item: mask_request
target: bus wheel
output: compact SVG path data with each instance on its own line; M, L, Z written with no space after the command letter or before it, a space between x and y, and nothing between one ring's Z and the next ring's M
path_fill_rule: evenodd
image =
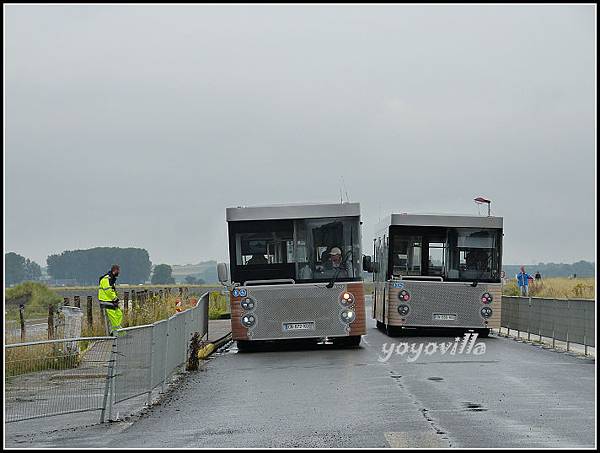
M245 340L237 340L237 345L238 351L243 352L250 352L255 350L256 346L253 342Z
M485 338L489 337L490 329L479 329L475 332L477 332L479 337L484 338Z
M337 338L334 340L334 344L336 344L343 347L354 348L358 348L360 344L362 338L359 334L358 336L352 336Z

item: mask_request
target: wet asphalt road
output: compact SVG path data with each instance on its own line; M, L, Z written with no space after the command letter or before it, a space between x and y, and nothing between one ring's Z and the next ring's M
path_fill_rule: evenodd
M360 349L335 349L327 346L314 349L238 353L235 344L208 360L204 371L191 374L160 404L143 416L127 421L80 429L56 431L18 439L7 437L7 446L74 447L451 447L594 447L595 392L594 383L595 361L498 337L476 340L485 344L485 354L435 354L408 361L408 354L393 354L388 361L381 361L383 344L407 342L416 345L454 341L454 337L416 337L390 338L376 330L373 322Z

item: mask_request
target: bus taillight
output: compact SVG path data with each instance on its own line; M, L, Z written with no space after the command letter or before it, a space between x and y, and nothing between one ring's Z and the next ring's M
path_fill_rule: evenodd
M256 318L252 314L248 314L243 316L242 315L241 322L243 326L248 328L252 327L255 323L256 322Z
M398 313L402 316L407 316L410 310L409 306L405 305L399 305L398 308Z
M253 299L249 297L247 297L241 301L241 305L244 310L249 311L253 309L255 305Z
M354 295L348 292L343 292L340 296L340 302L342 306L347 307L354 305L355 301Z
M481 299L484 304L488 304L492 303L493 299L492 295L489 293L487 292L482 295Z
M356 314L354 310L348 309L342 311L341 315L342 321L349 324L353 322L356 318Z
M406 302L410 300L410 295L407 290L402 290L398 293L398 297L400 301L402 301Z

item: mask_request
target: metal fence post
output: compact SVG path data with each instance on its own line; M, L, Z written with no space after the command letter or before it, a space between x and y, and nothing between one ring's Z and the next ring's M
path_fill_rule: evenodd
M109 361L106 381L104 391L103 401L103 405L100 418L100 423L104 423L105 419L105 413L107 409L107 403L108 405L108 416L110 421L112 417L112 397L111 392L112 386L112 382L114 379L114 365L116 354L116 341L117 340L113 339L111 349L111 353Z
M568 353L570 348L569 333L569 328L571 323L570 320L570 302L571 301L567 300L567 318L569 321L567 325L567 333L566 331L567 342L566 349Z
M527 340L530 341L531 341L530 332L531 328L530 327L530 322L532 307L532 300L531 296L529 296L528 307L527 327Z
M149 380L148 389L147 403L148 407L151 403L152 397L152 393L153 385L152 387L153 379L153 363L155 351L155 329L153 324L151 330L151 344L150 363L148 373L148 382Z
M161 388L161 390L164 394L166 384L167 376L167 372L168 350L170 330L170 318L167 318L166 323L167 321L167 325L165 339L164 361L163 378Z
M555 298L554 301L554 312L552 318L552 347L554 350L555 346L555 340L556 336L555 331L556 318L557 302L558 302Z

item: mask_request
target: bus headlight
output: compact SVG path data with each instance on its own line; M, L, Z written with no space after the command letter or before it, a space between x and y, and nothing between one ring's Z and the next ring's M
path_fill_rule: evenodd
M341 305L345 307L349 307L353 305L354 305L355 301L354 295L351 293L346 291L342 293L341 292L339 300Z
M247 314L241 317L241 322L243 326L248 328L252 327L255 324L256 320L255 316L251 314Z
M247 311L251 310L254 308L255 304L253 299L249 297L242 299L241 304L242 308Z
M491 308L487 306L486 306L482 308L480 312L482 317L486 319L491 317L493 313L493 312Z
M398 297L400 301L407 302L410 300L410 296L409 292L403 289L398 293Z
M353 322L356 318L356 313L354 310L350 309L346 309L341 312L341 318L343 322L348 323L348 324Z
M487 304L488 304L492 303L493 299L492 295L489 293L487 292L483 294L481 298L482 303Z
M409 314L410 309L408 305L406 305L402 304L398 306L398 312L401 316L405 316Z

